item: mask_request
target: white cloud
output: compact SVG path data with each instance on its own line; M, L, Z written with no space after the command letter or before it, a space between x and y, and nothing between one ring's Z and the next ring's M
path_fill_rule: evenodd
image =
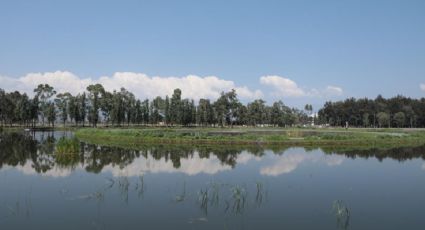
M420 89L423 91L425 91L425 84L420 84Z
M30 73L19 78L0 77L1 83L0 87L8 91L17 90L24 92L30 95L33 95L33 90L39 84L46 83L54 87L57 92L68 92L75 94L84 91L89 84L101 83L107 90L118 90L123 87L132 92L140 99L151 98L158 96L172 95L174 88L181 88L183 98L189 98L197 100L201 98L217 99L222 91L229 91L234 88L241 99L253 99L263 97L261 90L250 90L249 87L237 85L232 81L221 79L215 76L210 76L202 77L194 75L190 75L183 77L169 77L149 76L143 73L123 72L119 72L115 73L111 76L103 76L96 80L91 78L81 78L71 72L65 71L55 71L57 72L35 73Z
M342 88L335 86L327 86L327 87L324 92L326 92L324 93L330 96L339 96L343 94L343 92Z
M297 83L291 79L279 76L274 75L272 76L262 76L260 79L260 83L267 86L271 87L275 90L271 92L271 95L279 97L326 97L341 96L343 93L343 89L340 87L328 85L324 90L313 89L315 88L309 89L299 87Z
M200 77L195 75L189 75L185 77L150 77L141 73L123 72L119 72L110 77L102 77L97 81L102 84L107 90L119 89L119 87L123 87L134 93L140 98L152 98L158 96L162 96L171 95L176 87L182 89L182 98L191 98L197 100L201 98L206 98L217 99L222 91L230 91L231 89L235 89L240 98L249 99L260 97L262 97L262 94L260 90L253 91L244 86L238 86L232 81L221 79L215 76Z
M261 84L273 87L275 90L274 94L281 96L294 97L296 97L305 96L306 94L295 82L287 78L282 77L278 76L263 76L259 79Z
M182 97L197 100L201 98L217 99L222 91L226 92L235 89L239 97L243 100L251 100L265 97L260 89L253 90L243 85L237 85L234 81L222 79L215 76L207 76L203 77L195 75L191 75L180 77L175 77L149 76L143 73L125 72L117 72L110 76L102 76L97 79L93 78L82 78L68 71L55 71L57 72L34 73L30 73L18 78L13 78L4 76L0 76L0 87L8 91L18 90L33 96L33 90L39 84L46 83L54 87L57 92L68 92L75 94L83 92L88 85L99 83L103 85L107 91L120 90L121 86L135 94L137 98L143 99L147 98L151 99L157 96L165 97L167 95L171 96L175 88L180 88L182 91ZM284 77L274 75L272 76L262 76L259 80L261 84L268 88L271 96L278 97L328 97L341 96L344 90L340 87L331 85L322 90L318 89L301 87L294 81ZM421 89L425 89L425 85L421 83Z

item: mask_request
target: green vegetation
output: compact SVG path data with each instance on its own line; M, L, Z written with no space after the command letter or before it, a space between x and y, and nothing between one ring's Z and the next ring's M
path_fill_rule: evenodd
M425 127L425 98L417 99L407 98L402 96L398 96L386 99L379 95L378 97L373 100L366 98L357 99L353 98L349 98L343 101L331 102L326 102L322 109L319 110L318 114L319 122L323 124L328 124L331 126L345 126L346 122L352 127L379 127L383 128L392 127L406 128L421 127Z
M379 146L404 146L425 144L425 131L419 130L385 129L352 129L348 130L342 129L276 129L271 128L267 129L240 128L234 129L193 128L189 129L178 128L134 129L98 129L89 128L76 131L76 136L83 141L97 144L122 147L136 147L140 145L156 143L183 144L191 143L204 144L233 144L242 145L246 144L277 145L314 146L332 146L336 145L347 146L368 146L369 148Z
M75 164L79 161L80 145L80 141L76 138L67 138L63 137L58 140L58 141L55 146L55 154L57 162L68 165L71 164Z
M59 154L78 154L80 151L80 143L78 139L76 138L67 138L63 137L59 139L56 145L56 153Z

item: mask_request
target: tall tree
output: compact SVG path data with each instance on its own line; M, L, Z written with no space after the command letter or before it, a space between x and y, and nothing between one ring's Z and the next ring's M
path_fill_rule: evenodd
M104 95L105 90L101 84L96 84L94 85L90 85L86 88L89 93L89 99L90 103L89 110L89 120L93 127L97 127L96 126L99 120L99 115L100 101L101 95Z
M69 104L70 98L73 96L69 93L68 92L64 93L61 93L57 95L56 96L55 102L56 106L60 112L61 120L64 126L65 126L66 122L68 119Z
M175 89L171 98L170 107L170 121L172 125L175 124L181 124L182 118L182 109L181 94L182 94L181 90L177 88L178 89Z
M45 118L47 115L49 109L49 105L48 103L51 98L56 94L56 92L53 87L48 84L40 84L34 89L35 97L36 97L38 102L39 102L40 113L43 125L44 125L45 119Z

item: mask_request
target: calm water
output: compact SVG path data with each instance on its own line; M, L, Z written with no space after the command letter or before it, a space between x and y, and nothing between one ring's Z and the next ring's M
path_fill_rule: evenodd
M189 146L149 146L138 151L98 146L81 143L79 155L60 159L55 153L55 144L61 136L72 137L72 133L61 132L47 133L30 133L0 134L0 229L425 229L425 147L391 149L386 151L368 150L337 151L330 149L281 148L263 149L256 147L243 148L231 146L205 147Z

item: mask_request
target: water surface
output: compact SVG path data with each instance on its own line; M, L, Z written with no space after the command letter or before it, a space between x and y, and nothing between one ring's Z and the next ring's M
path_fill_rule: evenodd
M0 223L3 229L423 229L425 218L423 211L425 204L425 147L402 148L382 150L364 149L337 150L333 149L276 147L272 149L264 149L258 146L239 147L233 146L175 146L165 145L147 146L137 150L131 150L79 143L80 153L67 157L60 157L56 152L58 139L62 137L72 138L72 132L37 132L33 133L4 133L0 135Z

